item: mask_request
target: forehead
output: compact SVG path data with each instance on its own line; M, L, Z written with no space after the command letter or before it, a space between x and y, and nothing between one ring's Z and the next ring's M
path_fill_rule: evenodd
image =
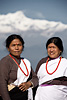
M47 46L52 46L50 47L55 46L58 47L53 43L51 43Z
M20 43L22 42L18 39L13 39L15 40L12 40L11 44L15 44Z

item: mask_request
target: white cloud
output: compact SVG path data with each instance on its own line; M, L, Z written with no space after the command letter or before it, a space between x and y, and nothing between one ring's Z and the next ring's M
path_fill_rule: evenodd
M41 31L39 30L44 31L40 34L43 36L47 36L49 33L53 34L58 31L59 33L59 31L63 31L63 30L67 29L67 25L65 25L60 22L49 21L45 20L41 20L35 19L27 18L22 11L18 11L14 13L9 13L5 15L0 15L0 35L2 33L6 34L4 33L17 33L15 32L19 33L23 31L33 30L37 31ZM40 15L41 17L41 13L37 13Z
M60 32L67 30L67 25L64 24L60 22L50 21L45 20L33 19L26 17L22 11L18 11L14 13L9 13L5 15L0 15L0 38L3 42L2 38L3 38L9 35L10 34L15 33L22 34L24 39L25 39L26 43L26 46L39 45L43 42L40 41L43 41L42 38L43 37L47 38L52 36L58 32L58 33L62 33ZM34 40L37 39L36 41Z
M55 33L64 31L66 29L67 31L67 25L65 25L60 22L47 22L49 23L46 27L46 29L40 34L43 36L50 37L55 34Z

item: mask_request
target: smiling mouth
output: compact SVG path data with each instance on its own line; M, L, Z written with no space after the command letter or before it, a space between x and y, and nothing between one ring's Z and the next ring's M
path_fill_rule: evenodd
M54 55L56 53L50 53L50 55Z
M18 53L20 51L15 51L15 53Z
M55 53L50 53L52 55Z
M50 52L50 54L53 54L53 52Z

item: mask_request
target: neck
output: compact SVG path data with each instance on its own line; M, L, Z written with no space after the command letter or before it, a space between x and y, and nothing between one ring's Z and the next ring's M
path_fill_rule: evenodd
M49 56L48 56L50 60L53 60L59 58L61 56L55 57L57 58L52 58Z
M19 56L15 56L10 53L10 55L11 55L17 59L21 59L21 57Z

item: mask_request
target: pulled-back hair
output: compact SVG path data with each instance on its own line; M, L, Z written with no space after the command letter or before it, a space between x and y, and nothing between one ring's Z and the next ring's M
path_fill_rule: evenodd
M9 48L10 43L15 39L19 39L21 42L23 46L24 49L24 41L22 37L19 35L13 34L9 36L8 37L6 40L6 47Z
M53 37L49 39L48 40L46 44L46 50L48 46L50 43L54 43L63 53L63 45L62 40L58 37Z

